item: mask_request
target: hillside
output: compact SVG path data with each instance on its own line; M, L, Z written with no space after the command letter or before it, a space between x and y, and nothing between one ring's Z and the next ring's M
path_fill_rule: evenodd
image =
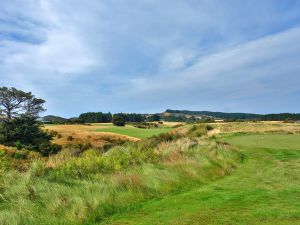
M222 112L200 111L178 110L174 110L168 109L162 114L166 115L171 116L169 115L178 116L184 116L187 118L189 118L193 116L196 117L206 116L211 117L216 119L237 120L241 119L244 120L262 120L266 121L287 120L300 120L300 113L296 114L294 113L290 113L268 114L264 114L242 113L230 113Z
M220 112L202 111L198 111L180 110L175 110L167 109L165 113L178 114L180 114L188 116L205 116L223 119L257 119L261 118L262 115L258 114L244 113L230 113Z
M67 121L67 119L62 117L51 115L50 115L43 117L42 120L47 122L56 123L63 123Z

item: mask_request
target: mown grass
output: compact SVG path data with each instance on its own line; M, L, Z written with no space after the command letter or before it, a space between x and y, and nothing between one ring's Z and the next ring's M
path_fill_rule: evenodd
M165 133L171 130L172 129L171 127L167 127L151 128L147 129L137 128L130 125L127 125L123 127L107 126L109 127L105 128L96 129L97 132L108 132L117 134L126 135L128 136L142 139L150 137L154 135L158 135L162 133Z
M244 164L234 173L225 178L201 187L196 188L181 194L177 194L166 196L165 198L146 202L137 209L130 212L117 214L101 224L119 225L120 224L158 224L171 225L216 224L271 224L292 224L300 224L300 140L299 135L272 135L268 134L252 135L239 135L223 138L223 139L236 146L238 146L245 156Z
M256 135L250 134L248 135L246 134L242 135L238 135L228 140L237 146L244 147L262 148L277 149L298 150L300 151L300 135L294 135L272 134L263 134L265 135L257 134Z
M28 169L21 172L10 166L8 156L0 156L6 164L0 165L0 224L97 224L112 215L137 209L150 199L161 199L167 195L188 189L194 186L201 186L233 172L239 166L243 155L228 145L201 137L207 133L207 126L194 126L188 133L172 134L164 134L136 143L130 143L120 146L116 146L104 153L94 150L79 152L66 149L59 154L48 159L42 158L34 159Z

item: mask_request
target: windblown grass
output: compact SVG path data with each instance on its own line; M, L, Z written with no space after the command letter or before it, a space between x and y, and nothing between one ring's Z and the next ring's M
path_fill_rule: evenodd
M226 136L225 140L234 145L239 147L245 157L244 163L240 166L238 170L231 175L204 186L199 186L185 192L166 196L163 198L145 202L138 208L125 213L117 213L101 224L110 225L118 225L123 224L132 225L137 224L142 225L155 224L190 225L204 225L208 224L213 225L226 224L243 225L247 224L262 225L291 225L300 224L300 140L299 135L275 134L240 134L236 135Z
M113 124L94 124L92 125L51 125L53 126L46 125L44 129L57 132L58 136L55 138L54 143L64 146L73 145L89 145L94 148L102 148L108 145L109 147L115 143L121 143L127 141L137 141L138 139L132 137L121 135L115 133L103 132L99 132L95 130L100 129L109 129Z
M188 133L172 134L165 134L135 143L129 143L121 146L117 146L104 153L96 150L90 150L78 153L67 150L49 159L34 160L28 171L22 172L12 169L2 169L0 173L0 224L94 224L102 221L110 215L136 208L147 199L160 198L172 192L186 190L195 185L201 185L233 172L239 165L243 156L230 145L201 137L208 132L205 126L195 126Z

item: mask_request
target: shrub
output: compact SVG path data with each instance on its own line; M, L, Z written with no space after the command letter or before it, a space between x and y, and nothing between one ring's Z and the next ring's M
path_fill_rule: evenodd
M0 157L5 156L6 155L6 151L1 149L0 150Z
M210 125L207 125L206 127L207 131L210 131L214 129L214 127Z
M17 150L19 151L15 151L11 156L12 158L19 159L27 159L28 153L27 151Z
M134 123L133 126L137 128L147 129L154 128L158 128L158 124L154 123L141 122L139 123Z
M125 126L125 121L123 117L119 116L114 116L112 120L113 124L116 126Z
M188 136L191 137L200 137L207 134L207 131L210 129L214 129L209 125L194 125L189 129L188 134Z
M67 139L67 141L73 141L75 139L71 136L68 136Z
M8 121L4 121L0 126L0 143L9 146L13 146L19 149L25 148L27 150L39 152L46 156L55 152L59 151L60 147L51 143L54 134L49 133L41 129L41 124L33 117L23 115L17 118Z
M22 143L20 141L16 141L14 145L18 150L21 150L23 147Z
M56 144L50 144L46 142L39 144L39 151L43 156L47 156L49 155L58 153L61 149L61 146L60 146Z

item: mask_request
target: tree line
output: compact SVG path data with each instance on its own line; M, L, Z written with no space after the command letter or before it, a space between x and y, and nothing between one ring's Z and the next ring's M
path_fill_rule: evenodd
M87 112L89 113L84 113L80 114L79 119L83 121L85 123L102 123L113 122L113 119L116 117L121 118L126 122L134 122L132 123L140 122L150 121L149 122L155 121L159 121L160 119L161 118L157 115L152 115L147 117L147 116L143 114L133 113L117 113L112 115L111 113L93 112Z
M84 113L80 114L79 119L85 123L104 123L111 122L112 120L112 115L111 113L93 112L86 112L88 113Z
M285 113L281 113L279 114L271 114L263 115L261 116L261 120L268 121L282 121L286 120L295 121L300 121L300 112L299 114Z
M207 116L215 118L218 118L230 121L239 120L251 120L272 121L281 121L288 120L295 121L300 120L300 113L296 114L290 113L268 114L264 114L242 113L227 113L221 112L199 111L177 110L173 110L170 109L166 110L166 113L172 114L166 117L169 121L173 120L177 120L184 121L189 119L184 119L185 114L186 115L193 116Z

